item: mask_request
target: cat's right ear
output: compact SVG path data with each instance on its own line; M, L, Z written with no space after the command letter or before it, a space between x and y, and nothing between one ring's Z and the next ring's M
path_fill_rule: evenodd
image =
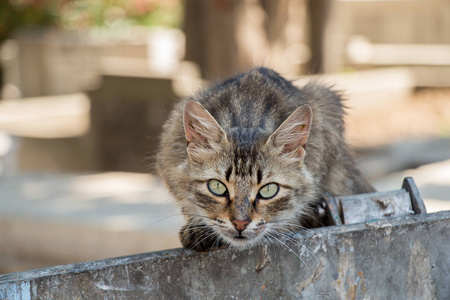
M290 155L294 157L302 159L305 155L306 145L309 134L312 121L312 111L310 105L304 105L297 108L278 128L269 138L267 143L279 148L282 149L282 153Z
M187 143L187 148L190 158L195 160L197 158L201 159L201 155L226 138L226 134L211 114L199 103L195 101L190 101L186 103L184 110L184 126Z

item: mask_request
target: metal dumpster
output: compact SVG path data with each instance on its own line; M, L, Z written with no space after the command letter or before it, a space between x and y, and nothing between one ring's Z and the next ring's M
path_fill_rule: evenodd
M428 215L412 178L406 178L401 189L396 191L334 198L329 195L325 197L327 214L330 226L304 231L280 238L280 243L256 246L247 250L221 249L204 253L195 252L184 249L177 249L68 265L9 274L0 276L0 299L217 299L450 299L450 210ZM362 202L357 209L351 208Z

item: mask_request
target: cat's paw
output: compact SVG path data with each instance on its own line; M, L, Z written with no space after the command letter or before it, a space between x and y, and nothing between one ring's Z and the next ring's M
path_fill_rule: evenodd
M197 226L192 226L192 224L187 224L180 229L179 235L182 246L190 250L201 251L206 251L211 249L223 247L224 245L218 235L208 228L194 228Z

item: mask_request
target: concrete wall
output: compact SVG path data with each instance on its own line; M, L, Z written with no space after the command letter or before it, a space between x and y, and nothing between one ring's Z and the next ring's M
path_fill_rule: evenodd
M373 67L373 65L367 65L359 66L352 57L352 44L362 39L372 44L411 45L434 45L448 45L450 41L450 2L442 0L394 1L369 1L348 0L344 1L335 1L329 18L325 36L325 72L339 72L346 66L351 66L355 68L368 67ZM433 86L434 81L439 81L439 75L433 80L424 81L429 85ZM357 49L359 56L368 49ZM448 69L443 70L437 69L442 74L448 74ZM425 71L420 70L418 77L422 78ZM389 65L396 65L394 62Z
M16 87L21 97L30 97L54 95L82 92L95 86L98 81L98 76L103 72L103 58L141 59L146 68L173 68L181 60L184 53L184 37L181 31L173 30L157 30L138 28L124 28L120 30L95 29L85 32L67 31L55 28L28 28L17 31L12 40L8 40L0 53L0 57L5 71L5 83ZM161 45L166 48L161 49Z
M93 145L94 156L97 170L117 170L139 172L148 172L154 169L155 156L158 148L161 129L176 99L172 78L131 77L118 74L114 75L104 75L101 88L89 93L91 101L91 129L90 133Z

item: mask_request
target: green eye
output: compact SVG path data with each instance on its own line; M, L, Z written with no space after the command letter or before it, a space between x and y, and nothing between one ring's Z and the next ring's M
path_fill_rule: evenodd
M223 196L226 194L227 190L226 186L221 182L217 180L213 179L211 180L209 180L207 184L209 191L213 194L217 196Z
M268 199L272 198L277 194L279 190L279 186L278 185L274 183L271 183L264 186L259 190L259 194L262 199Z

